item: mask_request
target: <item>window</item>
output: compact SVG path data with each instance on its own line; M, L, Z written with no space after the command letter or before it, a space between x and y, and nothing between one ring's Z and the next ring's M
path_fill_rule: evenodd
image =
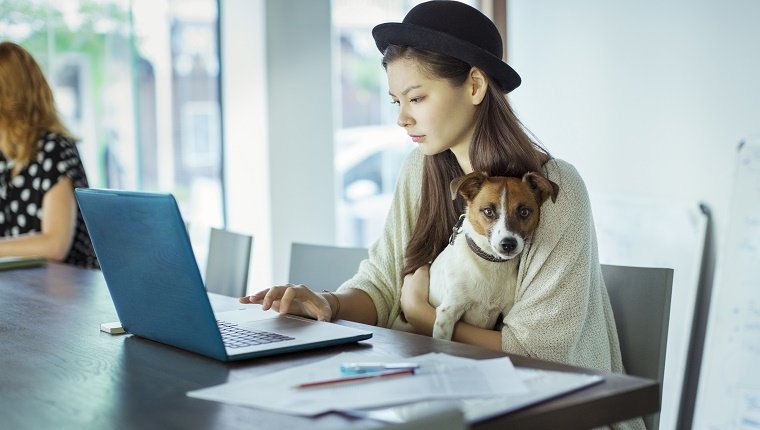
M402 129L395 124L396 111L389 98L385 73L381 65L381 56L371 35L371 29L380 22L401 21L408 10L417 3L398 0L375 1L371 0L334 0L333 5L333 23L337 40L336 50L339 79L339 95L336 114L338 121L335 146L335 159L337 194L337 244L347 246L368 246L380 236L400 168L405 156L414 147Z
M211 102L189 102L182 106L182 139L184 143L183 162L185 168L212 168L219 165L221 156L220 127L220 122L218 104Z
M53 89L58 107L67 125L80 139L79 147L91 186L169 192L175 194L186 219L194 223L223 226L224 218L221 167L221 113L219 101L218 4L216 0L89 0L56 2L51 0L0 0L3 19L0 23L0 38L14 41L29 50L41 65Z

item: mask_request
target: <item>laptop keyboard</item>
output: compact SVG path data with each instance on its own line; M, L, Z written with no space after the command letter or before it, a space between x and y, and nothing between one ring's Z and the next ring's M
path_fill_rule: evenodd
M241 328L235 324L222 321L216 321L221 333L224 345L230 348L238 348L271 343L294 339L294 338L275 333Z

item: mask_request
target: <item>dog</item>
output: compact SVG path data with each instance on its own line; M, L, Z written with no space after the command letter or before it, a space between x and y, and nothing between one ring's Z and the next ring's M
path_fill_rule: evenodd
M461 195L466 203L466 208L453 230L448 246L435 258L430 269L429 301L436 309L436 319L433 329L433 337L441 339L451 339L456 322L460 320L479 327L493 329L500 314L513 304L520 255L539 224L541 206L549 198L555 203L559 190L558 185L538 173L529 172L521 177L490 176L481 172L474 172L454 179L450 184L452 200Z

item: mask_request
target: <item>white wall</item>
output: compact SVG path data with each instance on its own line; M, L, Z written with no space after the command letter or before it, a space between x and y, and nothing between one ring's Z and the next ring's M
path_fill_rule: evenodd
M229 229L251 233L255 236L249 290L255 291L287 280L291 242L333 243L335 239L335 215L333 142L331 29L329 0L221 0L221 36L222 54L226 192Z
M705 0L631 1L573 0L512 0L508 1L508 62L521 74L524 83L510 97L522 121L554 155L572 162L586 181L592 201L611 195L629 196L654 202L706 202L714 215L716 247L719 253L726 227L737 145L741 139L760 133L760 2L749 0L709 1ZM675 428L678 416L678 387L669 387L667 365L661 429ZM671 316L688 303L673 302ZM632 232L647 225L630 225Z
M268 98L271 195L273 277L275 283L286 282L289 265L290 242L333 243L335 239L335 217L332 86L332 49L330 0L278 0L266 2Z
M724 230L735 152L740 139L760 132L760 4L753 0L709 1L705 0L633 1L573 0L510 0L508 14L508 41L509 62L523 76L523 84L511 97L522 120L554 154L575 164L587 183L590 193L617 193L682 198L707 202L714 212L719 234Z
M249 289L257 290L256 286L271 285L272 275L270 197L268 126L265 58L266 58L265 34L261 30L264 26L265 17L264 0L222 0L220 6L220 25L222 88L223 130L225 150L224 163L225 196L227 207L227 228L233 231L254 235L249 279Z

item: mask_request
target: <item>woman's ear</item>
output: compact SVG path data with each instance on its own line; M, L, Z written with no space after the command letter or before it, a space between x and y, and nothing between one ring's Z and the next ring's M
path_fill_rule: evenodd
M469 74L469 82L471 90L471 98L473 105L479 105L485 97L488 87L488 80L484 72L480 69L476 67L471 67Z

